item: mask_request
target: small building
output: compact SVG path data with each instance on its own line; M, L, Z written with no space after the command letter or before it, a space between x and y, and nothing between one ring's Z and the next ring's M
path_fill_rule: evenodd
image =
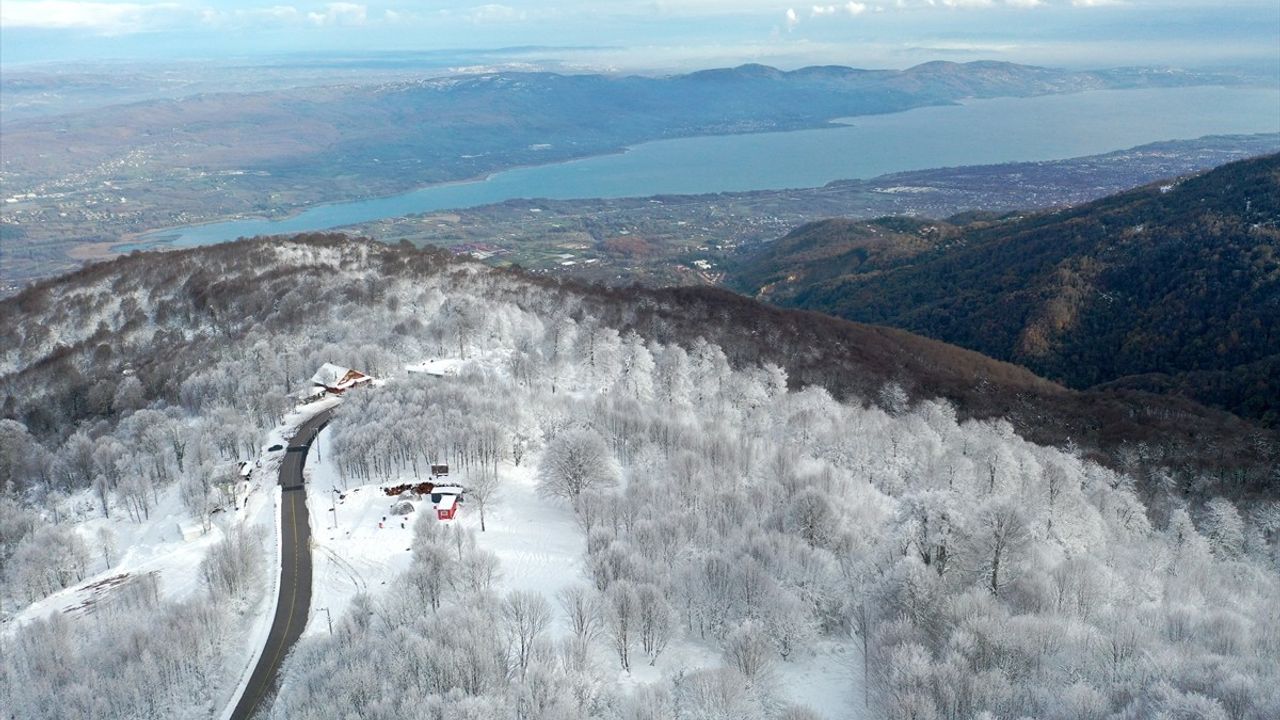
M311 384L314 391L340 394L356 386L370 382L372 378L361 372L326 362L311 378Z
M435 504L436 513L439 520L450 520L454 519L456 513L458 496L454 495L444 495L439 503Z
M451 520L455 518L458 507L463 498L463 488L459 486L434 486L430 498L439 520Z
M431 473L434 478L447 477L449 473L449 466L446 464L431 464Z

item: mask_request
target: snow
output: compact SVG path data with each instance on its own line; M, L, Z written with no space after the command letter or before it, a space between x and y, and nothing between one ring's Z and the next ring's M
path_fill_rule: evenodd
M456 358L445 358L443 359L434 359L405 365L405 370L410 373L423 373L436 376L455 375L467 361Z
M861 650L857 643L850 641L819 641L808 654L776 664L774 672L778 682L775 688L779 694L794 703L805 705L829 720L854 720L865 716L866 710L863 683Z
M419 512L433 512L429 496L414 502L417 511L404 518L390 515L390 506L398 500L385 495L379 484L354 486L345 491L334 460L323 453L329 435L327 429L319 435L320 453L308 457L308 508L312 517L314 537L312 615L306 634L327 631L324 621L316 623L316 611L325 606L337 617L357 592L393 585L397 575L409 568L413 526ZM475 530L478 546L495 553L502 564L501 590L535 590L552 598L560 588L586 580L582 573L585 540L568 508L536 492L536 483L529 463L518 468L508 463L499 466L503 484L486 509L486 532L480 532L478 509L463 499L455 520L436 520ZM346 494L338 503L336 529L332 516L334 487ZM385 486L422 480L410 476L388 481Z
M505 463L500 466L501 486L486 508L486 532L479 532L478 511L464 502L457 516L459 523L477 530L477 546L495 553L501 562L502 574L500 581L503 591L518 590L541 592L555 605L555 596L562 588L587 581L583 561L586 551L586 541L570 509L562 502L538 492L534 470L536 462L527 461L518 467ZM556 623L565 622L558 612ZM560 630L568 631L566 626L557 625Z
M265 576L264 598L253 618L243 644L250 649L249 654L229 655L234 666L226 668L236 679L236 686L224 704L224 711L218 716L223 720L229 720L251 677L253 667L257 664L266 645L278 603L279 560L282 544L281 527L277 521L281 499L281 490L278 485L271 493L271 503L264 503L252 521L260 526L269 523L274 529L271 540L264 544L267 554L263 557L267 566Z
M34 620L59 612L82 616L104 595L103 588L112 584L103 582L121 575L139 576L149 574L157 577L162 597L181 601L199 589L198 567L209 547L223 537L222 527L215 523L208 533L199 533L195 540L184 540L184 528L202 529L183 507L176 484L162 490L149 518L142 523L133 523L121 509L108 519L102 517L90 490L76 493L68 504L81 519L74 527L91 551L90 569L84 581L36 601L14 615L6 625L5 632L9 633ZM103 528L114 534L117 551L110 566L104 560L98 535Z
M393 587L398 575L410 567L413 526L419 512L433 512L429 496L415 502L416 512L402 519L388 512L397 499L386 496L381 487L429 479L404 476L383 483L355 486L345 491L333 457L326 454L328 428L319 437L320 452L307 457L308 499L314 541L312 610L304 637L329 632L322 608L328 608L335 618L345 611L356 593ZM494 553L501 563L499 593L516 590L540 592L556 606L555 595L566 586L591 583L584 565L587 542L571 510L564 502L537 492L536 456L517 467L506 461L498 467L502 485L485 509L486 531L481 532L477 507L464 498L453 521L438 521L474 530L478 546ZM773 670L776 691L782 699L809 707L828 720L852 720L862 717L861 652L854 641L822 640L785 662L779 661ZM684 672L721 665L721 653L714 644L693 639L676 639L652 666L637 652L631 672L609 670L618 686L628 689L674 677ZM568 618L556 611L551 628L552 635L568 635ZM616 667L616 660L602 648L596 649L601 668ZM337 527L331 517L335 487L346 495L337 505ZM466 486L465 472L458 481Z
M235 624L236 631L225 639L229 648L224 675L239 686L227 699L227 714L241 693L269 633L277 599L279 540L278 513L280 494L276 479L283 452L269 452L268 447L285 444L301 423L339 402L336 398L328 398L299 407L267 435L258 457L247 466L253 473L241 489L244 503L233 511L214 514L209 531L182 506L177 482L161 490L148 518L137 524L121 509L114 507L111 518L103 518L91 490L80 491L67 500L64 511L76 519L75 529L91 550L90 570L84 581L31 604L6 621L0 633L10 635L23 625L59 612L75 619L92 615L94 605L106 599L125 577L150 574L157 578L161 595L168 600L182 601L204 591L198 569L210 547L224 538L229 527L261 528L264 535L264 586L257 602L240 610L242 621ZM117 550L109 566L104 560L98 533L104 529L112 532Z
M321 609L326 607L333 617L340 617L357 593L383 588L392 584L396 576L408 569L411 558L410 550L417 511L404 518L390 514L390 506L397 500L387 496L377 484L348 487L339 475L336 463L325 451L329 445L330 430L321 431L308 456L305 469L308 511L310 518L313 544L312 555L312 606L304 636L327 632L327 623ZM340 493L346 497L334 502ZM424 503L416 503L420 512Z

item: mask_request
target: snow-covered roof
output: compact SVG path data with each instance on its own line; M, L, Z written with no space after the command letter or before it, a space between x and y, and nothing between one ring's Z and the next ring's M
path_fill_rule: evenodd
M311 378L312 384L327 386L325 387L334 386L346 376L350 369L330 363L324 363Z
M451 495L461 495L463 492L463 487L456 485L435 485L432 490L432 494Z
M454 508L458 499L458 495L451 494L447 494L442 497L440 502L436 504L436 508L442 510L450 510Z
M358 383L370 379L365 375L357 371L330 363L324 363L311 378L312 385L328 388L346 389Z

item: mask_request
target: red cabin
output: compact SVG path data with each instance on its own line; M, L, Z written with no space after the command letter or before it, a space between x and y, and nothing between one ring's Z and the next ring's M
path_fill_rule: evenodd
M450 520L454 519L456 513L458 496L454 495L446 495L442 497L441 502L435 505L437 516L439 520Z
M463 488L459 486L435 486L432 490L431 499L439 520L451 520L455 518L458 506L462 499Z

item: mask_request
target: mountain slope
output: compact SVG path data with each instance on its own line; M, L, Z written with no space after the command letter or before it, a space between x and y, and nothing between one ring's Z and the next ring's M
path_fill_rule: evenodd
M572 720L668 717L770 720L942 717L965 698L963 717L1138 718L1168 716L1257 719L1276 716L1280 645L1275 628L1277 503L1257 502L1280 444L1229 414L1136 395L1070 392L1017 367L907 333L771 307L725 291L603 291L452 260L447 254L329 237L248 241L188 252L132 256L39 286L0 306L0 387L21 419L0 419L0 600L23 612L25 624L1 627L0 699L15 717L205 718L217 715L254 626L253 602L273 540L253 518L310 509L312 575L278 576L302 639L279 660L283 678L266 715L290 720L539 717ZM185 549L192 582L114 561L105 543L100 564L76 538L106 528L109 514L117 528L143 520ZM308 455L285 451L305 440L291 397L325 361L362 369L380 380L346 392ZM450 519L438 518L429 494L402 493L440 461L463 489ZM1079 428L1085 447L1045 447L1018 434ZM309 474L276 491L274 470L305 459ZM200 544L173 530L187 518L224 540ZM1111 443L1110 469L1090 460L1093 440ZM243 458L257 460L247 485L235 468ZM149 548L132 541L114 553L134 558ZM879 384L891 378L909 385L914 398ZM126 584L102 598L103 578Z
M822 385L841 398L878 398L887 383L899 383L912 398L942 397L954 403L961 418L1006 418L1015 430L1036 442L1059 445L1071 442L1110 464L1123 465L1141 442L1144 467L1172 467L1188 485L1203 476L1232 479L1232 493L1267 492L1275 442L1255 442L1273 436L1233 416L1183 400L1127 390L1077 392L1047 381L1020 367L900 330L853 323L814 313L780 309L720 289L606 289L506 271L454 259L446 253L326 236L306 236L290 240L254 240L166 253L139 253L39 284L0 304L5 323L0 326L0 385L6 398L0 414L22 421L33 435L46 436L109 412L112 394L126 369L139 380L146 397L178 401L184 392L183 379L208 359L222 356L249 334L269 346L273 334L298 333L314 315L344 313L348 307L400 306L386 287L444 273L492 287L491 294L537 304L541 313L582 321L587 315L623 334L634 331L647 340L692 346L703 340L718 344L734 367L770 362L784 367L793 386ZM459 308L456 334L464 334L468 317L483 308ZM403 332L414 332L416 320L409 319ZM288 373L278 380L287 389Z
M1080 389L1111 382L1116 387L1179 393L1272 424L1280 423L1280 383L1276 372L1280 338L1280 154L1231 164L1182 181L1156 184L1066 210L1003 220L990 218L955 228L947 223L896 225L907 232L885 233L886 222L848 227L830 224L806 228L781 241L781 246L749 259L736 272L734 286L780 304L823 311L846 318L901 327L1023 365L1040 374ZM880 245L893 248L868 259L857 253L808 262L816 248L860 242L877 231Z

